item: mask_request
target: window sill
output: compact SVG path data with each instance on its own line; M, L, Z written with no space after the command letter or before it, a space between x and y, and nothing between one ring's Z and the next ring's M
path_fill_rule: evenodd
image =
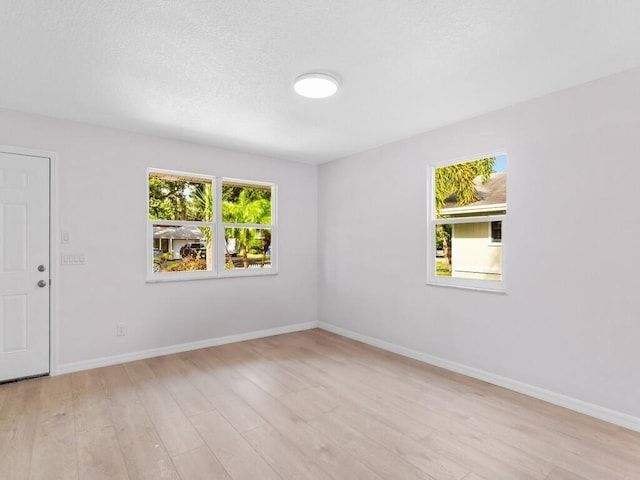
M425 285L431 286L451 288L484 292L498 294L502 294L506 295L507 291L504 284L493 287L479 283L459 284L461 283L445 283L437 281L427 281Z
M272 276L278 275L278 271L261 271L255 272L259 269L248 269L248 271L242 270L238 270L238 273L223 273L219 275L211 274L182 274L176 275L172 274L166 275L157 275L147 276L146 283L166 283L179 282L194 281L213 280L238 278Z

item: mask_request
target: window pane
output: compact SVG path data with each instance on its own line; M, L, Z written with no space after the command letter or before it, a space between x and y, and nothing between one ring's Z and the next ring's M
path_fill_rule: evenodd
M447 218L453 216L464 216L502 214L506 213L506 155L494 157L482 158L473 161L444 166L435 169L435 205L437 218Z
M271 187L267 186L227 181L223 181L222 186L222 214L223 222L228 223L271 224L271 212L272 194Z
M478 223L467 223L436 225L436 249L435 267L436 275L453 277L492 280L498 281L502 279L502 245L493 241L492 236L492 222L480 222Z
M153 225L153 247L152 270L157 273L207 270L211 272L213 264L213 258L211 246L212 231L211 227L173 226Z
M154 172L149 172L149 218L163 220L211 221L213 217L213 206L212 183L210 179L194 177L184 175Z
M225 269L230 269L239 268L243 269L250 268L271 268L271 229L241 228L235 228L227 227L225 230L225 240L226 244L225 255Z
M491 234L492 242L499 243L502 241L502 221L494 221L492 222L491 223Z

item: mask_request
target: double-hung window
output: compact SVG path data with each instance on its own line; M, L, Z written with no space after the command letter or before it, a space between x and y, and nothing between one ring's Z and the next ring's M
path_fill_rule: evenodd
M276 186L271 183L222 178L208 175L148 169L148 279L152 281L175 280L276 273Z
M259 269L265 271L274 270L274 249L275 212L273 207L275 203L275 189L273 184L223 178L221 182L221 230L224 236L223 248L224 264L224 270L226 274L250 274Z
M507 212L507 188L506 154L498 154L455 163L445 163L430 168L428 240L427 257L428 283L432 284L500 291L505 291L504 252L505 237L503 233Z

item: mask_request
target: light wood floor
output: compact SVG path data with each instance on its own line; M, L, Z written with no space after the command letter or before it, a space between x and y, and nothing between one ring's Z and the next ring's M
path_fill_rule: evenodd
M258 480L281 479L395 479L518 480L640 479L640 434L471 379L407 359L319 330L313 330L69 374L0 386L0 479L29 479L239 479Z

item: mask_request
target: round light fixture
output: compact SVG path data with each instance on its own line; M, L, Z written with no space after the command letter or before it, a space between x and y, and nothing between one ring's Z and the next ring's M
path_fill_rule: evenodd
M330 75L322 73L308 73L297 77L294 83L294 90L300 95L309 98L325 98L334 95L338 89L338 83L337 79Z

